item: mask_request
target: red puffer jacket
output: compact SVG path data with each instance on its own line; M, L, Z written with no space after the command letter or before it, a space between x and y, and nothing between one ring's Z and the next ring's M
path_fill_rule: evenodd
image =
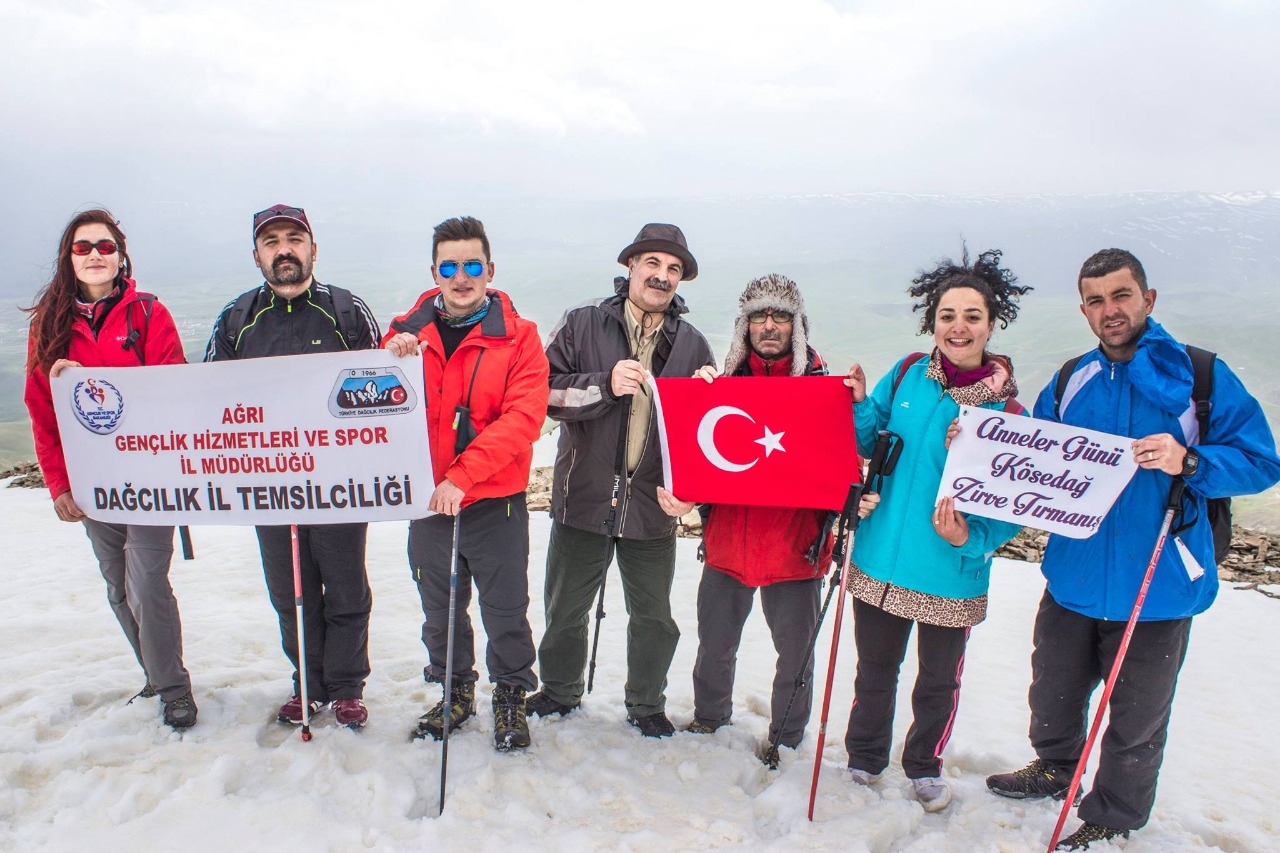
M731 576L747 586L758 587L780 582L811 579L825 573L830 564L834 541L832 535L827 536L816 564L810 564L804 556L818 536L827 515L827 510L802 508L715 504L705 522L703 537L706 565ZM774 376L787 377L790 371L791 358L767 365L752 354L735 375ZM827 375L827 367L815 350L808 348L805 375Z
M415 334L421 345L427 400L427 421L434 477L437 485L446 478L465 492L463 507L483 498L506 497L526 490L532 458L532 443L538 438L547 413L549 367L535 324L517 315L506 293L489 289L490 311L458 346L452 357L446 361L443 344L436 326L434 302L441 290L435 288L421 295L414 308L391 322L382 344L399 332ZM469 392L471 417L477 435L461 455L455 455L456 427L454 420L456 406L466 405Z
M135 367L142 364L151 365L178 364L185 361L182 345L172 317L167 308L148 294L141 300L133 280L123 278L121 299L109 310L96 336L86 317L76 316L66 358L88 367ZM24 400L30 415L37 458L51 495L55 499L70 488L52 397L48 373L38 369L27 375ZM124 348L130 328L138 332L137 348ZM147 302L150 302L150 318L147 317Z

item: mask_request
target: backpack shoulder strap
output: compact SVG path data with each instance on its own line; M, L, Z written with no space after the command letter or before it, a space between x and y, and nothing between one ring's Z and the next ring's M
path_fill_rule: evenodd
M253 289L242 294L237 298L231 309L227 323L226 334L233 350L236 348L240 334L248 323L259 289Z
M1199 427L1200 443L1204 443L1209 427L1209 419L1212 408L1211 399L1214 387L1214 364L1216 360L1216 353L1191 345L1186 345L1186 351L1191 360L1193 368L1193 379L1192 398Z
M359 327L352 293L347 289L333 285L328 285L330 295L334 308L339 329L347 342L348 349L355 349Z
M895 376L890 397L890 404L908 369L917 362L927 355L922 352L914 352L906 356L900 364Z
M1061 401L1071 376L1082 359L1083 354L1067 360L1059 370L1054 395L1054 416L1060 420L1060 409Z
M132 349L139 360L140 364L145 365L145 356L144 349L140 342L142 337L148 328L154 303L156 299L154 294L142 292L135 292L135 302L126 307L126 338L121 342L122 349L127 351ZM141 329L135 328L133 324L133 304L141 304L143 309L143 324Z

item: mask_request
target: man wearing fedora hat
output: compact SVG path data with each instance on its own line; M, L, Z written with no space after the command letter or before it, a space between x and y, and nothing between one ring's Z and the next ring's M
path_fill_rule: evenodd
M674 730L665 713L666 677L680 634L670 613L670 595L675 565L675 522L658 503L657 490L663 481L661 452L646 375L688 377L715 360L704 336L681 316L688 310L676 291L680 281L695 279L699 268L679 227L668 224L647 224L617 258L629 274L615 278L614 295L569 311L551 334L547 347L550 370L549 415L561 423L552 499L553 528L549 540L544 598L546 629L538 651L543 688L527 699L527 710L533 715L566 714L579 706L584 691L589 618L592 603L616 551L629 620L625 696L628 721L647 737L669 737Z

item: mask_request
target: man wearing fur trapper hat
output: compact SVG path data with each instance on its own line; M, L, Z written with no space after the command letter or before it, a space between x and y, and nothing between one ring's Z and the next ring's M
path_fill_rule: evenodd
M818 620L821 580L831 562L833 540L826 523L828 510L718 504L703 508L705 563L697 600L699 646L693 673L695 718L684 731L705 735L730 722L737 651L757 587L778 657L773 684L769 736L760 758L772 767L777 765L776 745L796 748L801 741L811 711L813 663L808 644ZM802 296L794 280L773 273L750 282L739 299L739 311L723 375L773 377L825 375L829 372L820 355L808 343L809 325ZM667 512L680 516L693 508L660 487L659 500ZM786 709L800 669L807 664L789 715ZM710 382L718 375L714 367L703 367L694 374ZM807 557L814 545L815 563Z

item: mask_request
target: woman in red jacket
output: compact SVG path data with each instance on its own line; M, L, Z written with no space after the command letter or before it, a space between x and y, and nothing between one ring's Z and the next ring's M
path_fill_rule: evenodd
M139 697L161 696L165 723L175 729L189 728L198 719L189 674L183 665L180 616L168 577L173 548L173 527L109 524L87 518L71 493L49 382L67 367L121 367L184 362L181 343L171 315L153 296L136 292L124 234L112 215L104 210L89 210L76 215L64 229L59 244L55 272L31 308L25 401L30 414L37 457L61 521L83 523L107 585L108 600L147 678Z

